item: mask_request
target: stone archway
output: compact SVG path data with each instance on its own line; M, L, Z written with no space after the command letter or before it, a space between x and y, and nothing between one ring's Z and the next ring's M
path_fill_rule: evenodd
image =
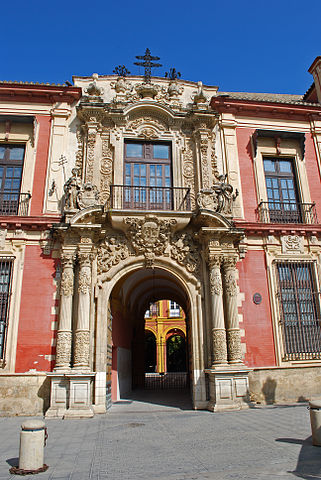
M174 271L173 266L157 265L152 269L140 264L129 265L113 277L114 281L101 285L101 300L108 297L105 307L112 315L111 325L106 326L112 331L111 339L112 345L107 344L106 351L112 351L111 374L112 395L114 400L119 399L133 388L143 388L145 371L144 356L144 314L151 301L156 301L165 298L170 298L180 304L186 313L189 335L189 359L188 363L190 372L192 399L195 408L204 408L207 402L206 397L203 357L200 353L200 346L203 341L201 303L196 300L200 294L192 283L190 277L187 282L183 276Z

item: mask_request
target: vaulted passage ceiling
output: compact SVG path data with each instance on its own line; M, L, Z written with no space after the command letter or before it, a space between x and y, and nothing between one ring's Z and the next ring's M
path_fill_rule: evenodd
M125 307L130 311L134 313L138 316L143 316L145 312L149 307L149 303L164 299L174 300L187 312L189 307L187 295L183 286L175 276L168 272L158 268L153 269L140 269L128 275L119 281L112 291L112 298L120 300Z

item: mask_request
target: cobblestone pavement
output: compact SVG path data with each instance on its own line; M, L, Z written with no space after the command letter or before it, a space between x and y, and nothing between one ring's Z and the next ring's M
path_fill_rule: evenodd
M214 413L192 410L186 397L170 392L170 398L150 391L143 402L139 395L113 405L111 413L84 420L46 420L49 436L45 454L45 462L50 466L47 472L26 477L41 480L81 480L86 479L105 480L184 480L262 480L273 479L280 480L300 478L311 480L321 479L321 448L311 446L309 415L306 405L260 407L238 412ZM21 478L8 473L10 466L17 464L20 425L23 417L2 418L0 420L0 479Z

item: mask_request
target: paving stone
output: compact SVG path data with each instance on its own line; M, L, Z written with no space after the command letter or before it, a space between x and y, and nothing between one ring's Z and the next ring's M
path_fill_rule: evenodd
M148 392L144 400L137 395L128 401L115 404L110 413L89 419L64 421L59 419L46 420L49 436L45 453L45 461L49 466L49 471L26 477L42 480L201 480L285 480L299 478L321 480L321 448L313 447L311 443L309 417L306 405L261 407L238 412L214 413L192 410L188 398L171 393L170 406L166 406L166 392L157 398L156 392ZM18 457L20 426L25 419L21 417L10 418L0 417L0 480L18 478L9 474L9 460Z

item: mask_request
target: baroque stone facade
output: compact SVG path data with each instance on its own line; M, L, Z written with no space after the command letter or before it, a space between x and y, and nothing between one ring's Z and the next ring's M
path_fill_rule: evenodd
M51 384L49 416L82 417L105 412L111 401L123 397L132 387L144 385L144 315L150 304L163 300L176 302L183 310L193 406L215 411L236 408L247 408L249 404L249 377L253 386L252 399L262 402L270 369L278 380L275 398L282 398L280 376L301 368L320 368L321 350L319 285L320 281L321 233L318 221L321 142L319 113L321 100L320 77L321 61L319 57L310 68L316 82L304 96L240 94L221 92L217 88L173 78L110 75L74 78L75 86L0 85L0 142L8 157L12 148L20 148L23 158L20 199L11 212L2 211L0 265L5 288L12 293L0 339L0 366L2 375L30 375L48 373L47 383ZM298 334L293 334L286 314L291 309L297 314L291 319ZM285 178L291 195L287 202L280 177ZM40 338L37 352L32 341L35 334ZM286 293L290 288L295 300L293 306ZM271 198L271 184L280 194ZM20 97L27 113L21 116Z

